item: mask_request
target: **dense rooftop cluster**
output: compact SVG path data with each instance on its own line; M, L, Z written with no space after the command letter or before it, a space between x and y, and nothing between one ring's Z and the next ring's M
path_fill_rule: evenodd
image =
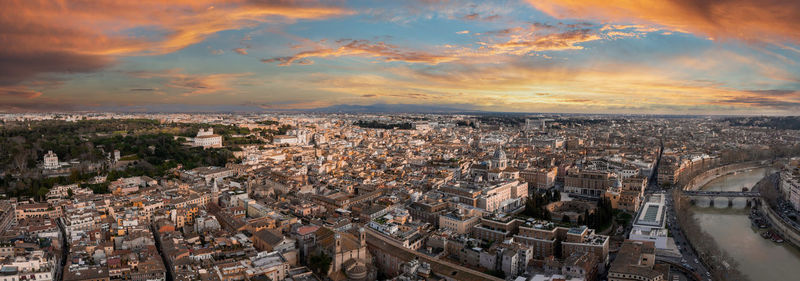
M71 122L108 118L153 119L159 125L203 124L195 136L175 135L171 139L198 151L230 151L231 157L222 165L184 167L180 159L166 159L160 174L116 175L148 163L161 150L155 142L131 155L120 155L119 150L104 146L106 156L89 162L60 162L55 152L44 153L37 168L41 177L69 176L74 182L56 183L37 196L6 197L0 204L2 276L17 276L6 281L39 280L95 281L106 280L368 280L498 280L505 277L520 280L597 280L598 275L640 277L644 280L666 280L670 271L654 264L658 244L622 240L616 230L625 214L644 225L662 206L647 200L644 189L657 183L664 187L681 184L704 171L725 164L776 157L795 148L800 136L796 131L737 126L711 118L650 118L529 116L527 120L458 115L296 115L89 114L83 115L0 115L5 124L57 118ZM6 184L28 175L11 169L0 172ZM230 126L249 129L215 134L214 126ZM797 185L797 170L785 172L785 182ZM616 260L608 253L619 250ZM636 214L646 205L642 218ZM106 188L98 193L97 184Z

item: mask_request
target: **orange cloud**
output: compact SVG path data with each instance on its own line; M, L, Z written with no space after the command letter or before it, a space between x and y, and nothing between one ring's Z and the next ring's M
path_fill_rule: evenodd
M33 99L40 97L42 94L41 92L30 90L26 88L4 88L0 87L0 97L12 98Z
M532 52L543 51L549 51L570 50L583 49L583 47L577 44L602 39L588 29L577 29L564 32L541 35L530 33L518 35L513 35L510 40L504 42L493 44L488 44L484 43L484 48L491 50L492 53L501 54L525 55Z
M731 38L751 41L774 42L787 41L800 42L800 35L797 31L797 26L800 26L800 1L792 0L729 0L725 1L703 0L527 0L534 7L552 16L559 18L569 18L590 19L606 22L632 22L642 24L653 24L666 27L674 31L685 31L714 38Z
M620 110L645 113L732 112L749 113L753 112L783 114L800 109L800 92L788 90L784 91L749 91L732 88L714 82L680 79L660 70L639 66L610 64L606 63L594 69L578 69L555 65L539 65L535 66L511 64L470 66L463 65L418 69L406 67L387 68L388 73L347 75L319 74L311 85L322 91L345 94L345 98L337 95L337 99L364 98L389 103L435 103L445 100L468 104L488 110L573 112L614 112Z
M163 80L164 86L178 91L181 96L191 96L221 93L223 92L228 93L235 91L233 84L238 82L242 79L254 75L251 73L228 73L206 74L187 74L178 69L156 72L134 72L129 74L137 78L152 80L155 79Z
M320 58L349 56L357 56L375 58L388 62L399 61L414 63L438 64L444 62L455 60L456 58L445 55L440 55L424 52L403 50L393 45L382 42L372 42L365 40L337 40L339 46L334 48L324 47L318 48L314 50L300 52L292 56L264 59L260 60L265 63L279 62L280 66L288 66L294 64L310 64L314 62L309 59L315 57Z
M0 11L0 71L0 85L16 85L40 73L65 72L89 72L98 70L113 62L116 56L151 55L170 53L199 42L220 31L237 29L271 21L291 21L299 19L320 19L352 14L351 10L315 1L263 0L139 0L135 1L119 0L93 1L89 0L3 0L3 7ZM136 29L150 35L130 35L130 29Z
M297 53L290 56L268 58L260 60L265 63L277 63L281 66L289 66L293 64L307 65L313 63L312 58L323 58L351 56L374 58L387 62L399 61L410 63L420 63L434 65L466 59L484 58L508 55L527 55L534 52L572 50L584 49L578 44L601 39L602 38L589 29L574 29L562 32L552 31L553 27L542 27L546 32L539 31L540 27L535 24L530 28L512 28L484 33L484 35L497 37L503 40L492 39L486 42L478 42L479 48L463 47L448 45L440 46L435 52L408 50L383 42L373 42L366 40L341 39L335 42L338 46L332 47L326 46L326 40L315 42L304 41L304 46L314 49Z

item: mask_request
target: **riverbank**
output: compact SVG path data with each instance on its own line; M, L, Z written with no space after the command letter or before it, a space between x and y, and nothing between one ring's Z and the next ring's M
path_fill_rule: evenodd
M687 239L691 248L697 255L700 261L710 272L714 280L749 280L738 269L738 263L724 251L708 232L703 231L698 220L691 210L692 208L691 199L681 195L680 189L675 189L672 194L676 212L676 216L683 234Z
M772 241L772 235L765 240L761 235L765 230L754 224L750 217L751 211L744 200L736 200L732 207L721 203L711 207L707 198L695 200L695 205L681 212L680 217L691 218L697 225L697 229L692 229L695 224L685 220L679 220L686 223L687 229L683 233L688 234L687 248L692 247L697 250L700 261L710 269L715 280L786 280L786 276L800 276L800 250L787 242L777 243ZM762 195L776 189L764 187L764 177L772 173L770 168L759 168L720 177L702 186L700 190L710 190L722 192L733 192L741 190L743 186L756 188ZM729 263L728 268L737 270L737 276L725 275L725 270L718 270L710 265L722 264L717 257L706 258L707 254L699 254L703 251L700 247L714 247L710 251L712 256L716 251L724 252L723 259ZM765 214L760 211L760 205L756 204L755 208L761 215L763 221L768 221ZM695 232L707 233L707 235L696 235Z
M731 164L710 169L710 170L700 173L687 183L680 187L684 190L698 190L700 189L710 182L718 178L746 170L764 167L768 165L762 161L752 161L748 162Z
M763 203L761 204L759 209L772 226L772 230L778 233L783 237L785 241L789 243L795 247L800 249L800 230L796 227L785 217L776 212L773 205L777 203L779 195L780 197L779 176L776 172L760 181L757 185L761 191L762 199Z

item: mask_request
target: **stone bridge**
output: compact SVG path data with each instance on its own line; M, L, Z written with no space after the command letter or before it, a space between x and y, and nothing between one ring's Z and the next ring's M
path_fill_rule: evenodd
M714 191L692 190L685 190L681 193L691 199L691 203L695 204L697 198L710 198L710 206L714 206L714 202L719 198L726 198L728 201L728 206L731 207L733 206L733 200L736 198L747 198L747 207L751 206L753 200L759 200L760 196L760 193L756 191Z

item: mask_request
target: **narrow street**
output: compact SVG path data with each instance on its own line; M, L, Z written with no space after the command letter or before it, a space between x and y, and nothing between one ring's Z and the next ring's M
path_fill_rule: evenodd
M162 260L162 262L166 270L166 274L165 279L167 281L173 281L173 269L168 262L168 260L162 249L161 240L157 233L157 232L152 224L150 227L151 232L154 236L155 245L158 252Z
M58 218L56 221L59 228L61 234L60 237L62 249L61 253L55 274L54 281L62 281L63 277L64 268L66 265L67 259L69 255L69 246L67 234L61 218Z

